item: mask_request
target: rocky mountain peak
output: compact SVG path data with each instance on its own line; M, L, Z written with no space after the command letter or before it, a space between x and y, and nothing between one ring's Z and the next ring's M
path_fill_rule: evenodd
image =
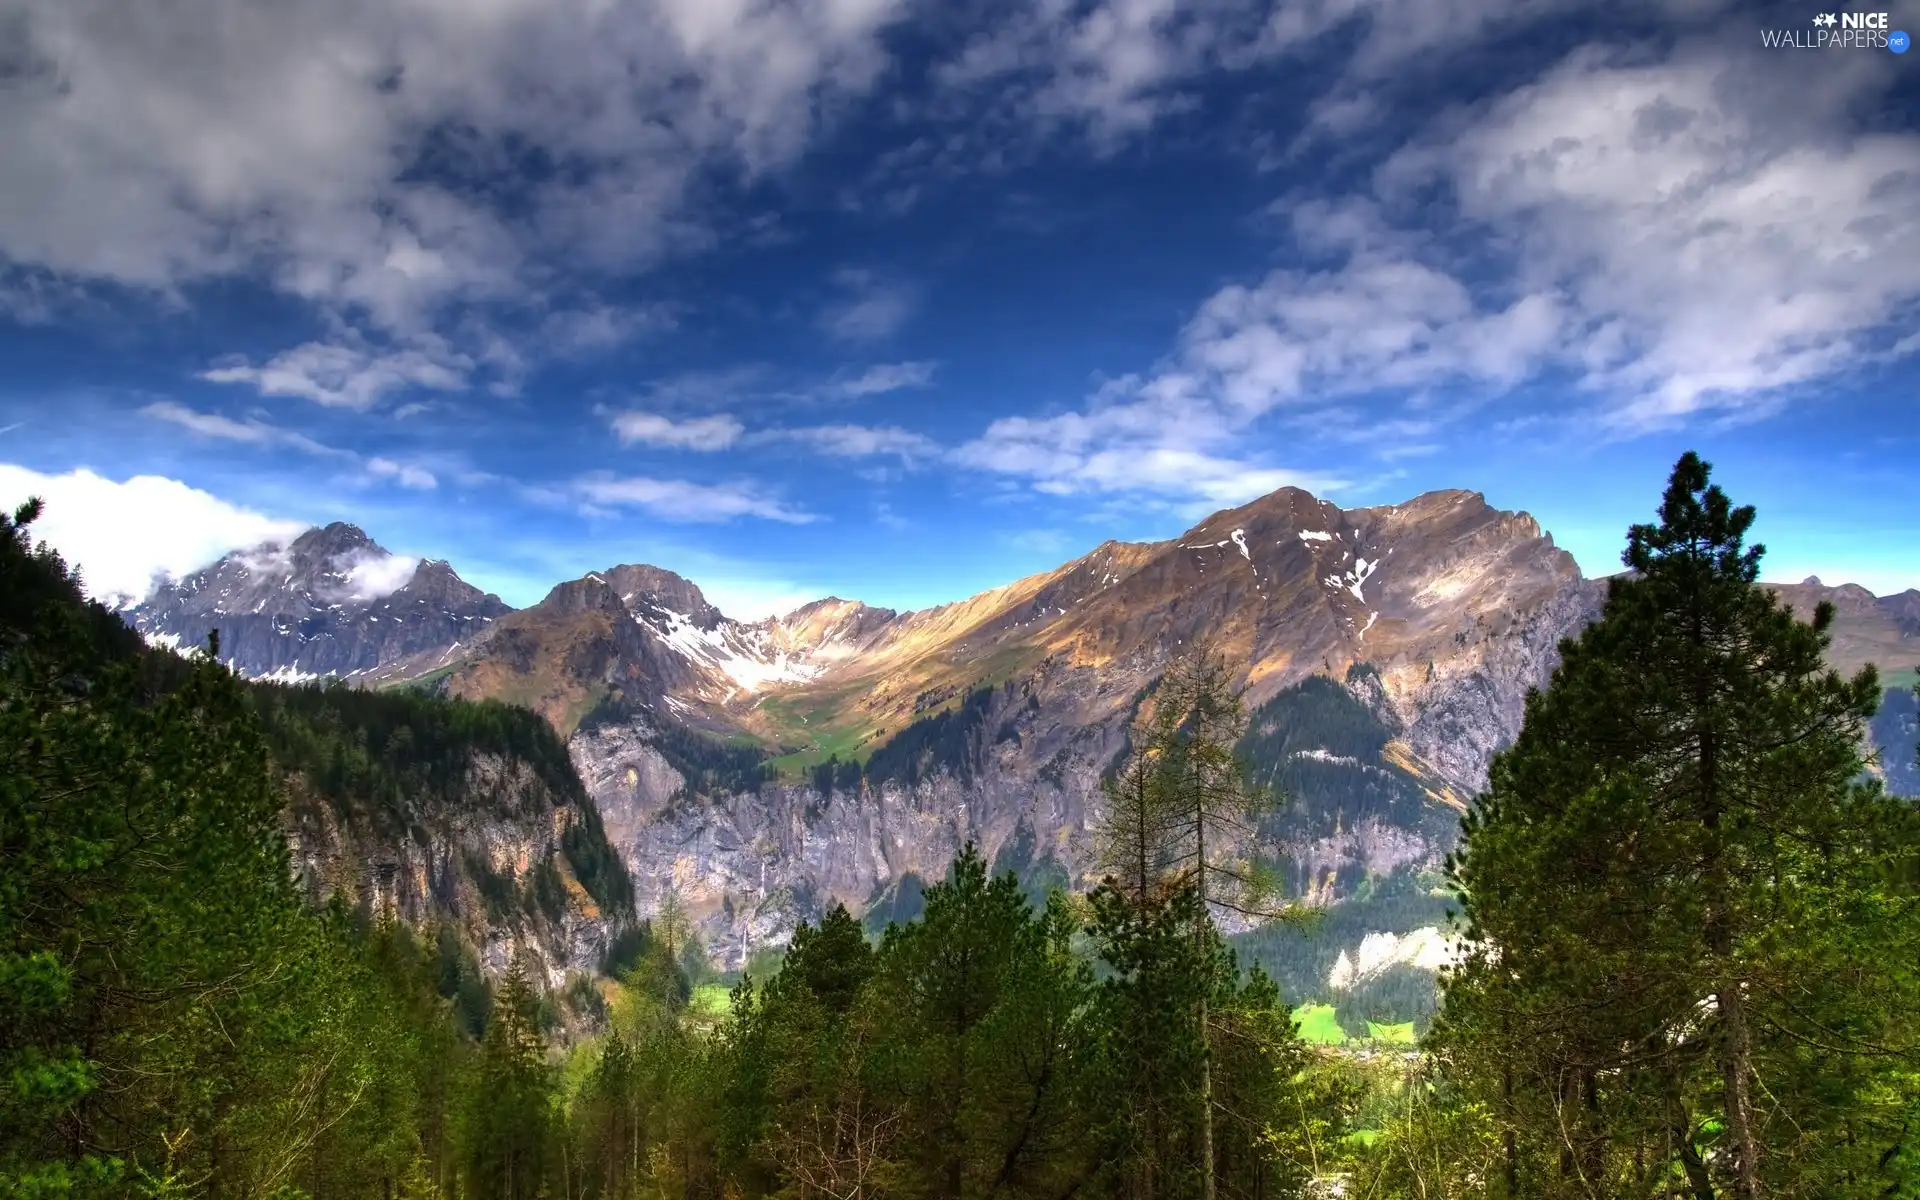
M309 528L290 543L289 548L296 556L323 560L358 551L369 551L384 556L389 554L358 526L343 522L334 522L325 526Z
M499 615L494 610L507 611L507 606L491 593L486 593L461 578L446 560L423 560L415 570L410 580L394 594L396 599L403 595L426 602L452 605L470 604L489 609L489 615Z
M841 656L868 645L901 615L895 610L830 596L804 605L782 616L758 623L775 646L785 651L817 656L824 652Z
M292 679L363 674L412 657L438 652L471 638L508 606L462 581L446 562L425 563L390 553L355 525L339 522L307 530L286 544L265 544L230 554L191 575L165 585L125 615L151 641L180 645L204 643L209 630L219 629L224 657L244 675Z
M672 571L646 564L627 564L614 567L602 573L626 606L637 613L674 614L702 631L713 631L726 619L719 609L711 604L695 584Z
M540 612L557 616L564 616L592 612L598 612L616 616L626 616L626 607L614 585L600 573L594 572L580 578L555 585L537 605L525 611L529 613Z
M1920 589L1909 589L1904 592L1879 598L1877 605L1907 632L1920 636Z
M504 699L539 711L564 737L610 831L630 858L644 911L670 879L710 935L737 949L787 928L831 897L859 906L912 874L938 871L966 839L993 856L1019 845L1071 875L1086 869L1101 775L1122 749L1137 699L1182 648L1204 641L1230 658L1275 755L1266 769L1350 772L1323 791L1325 826L1289 851L1323 902L1368 873L1437 862L1460 805L1483 782L1490 757L1518 731L1527 692L1551 676L1560 642L1597 615L1604 593L1526 512L1497 510L1480 492L1442 489L1395 504L1348 508L1290 487L1205 518L1179 537L1152 543L1109 541L1058 567L943 605L904 613L830 595L764 621L729 620L688 579L653 565L625 564L560 585L534 608L476 621L459 642L407 660L393 678L433 675L451 695ZM1838 606L1835 661L1920 662L1920 591L1878 601L1862 590L1809 585L1779 587L1802 614L1822 599ZM365 611L366 629L416 622L401 600L467 588L444 564L422 563L407 585ZM1332 742L1357 723L1378 723L1377 755L1362 761ZM782 782L763 781L756 754L781 759ZM343 529L338 544L354 562L372 554Z

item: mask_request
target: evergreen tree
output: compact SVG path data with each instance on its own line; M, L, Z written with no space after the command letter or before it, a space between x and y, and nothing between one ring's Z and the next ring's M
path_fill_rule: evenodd
M878 1047L881 1094L895 1096L901 1109L900 1194L920 1197L1035 1196L1064 1194L1085 1171L1072 1100L1080 1055L1077 1021L1091 978L1068 948L1073 924L1062 902L1036 915L1013 873L990 877L978 851L969 843L943 883L928 889L923 919L887 930L877 962L874 1001L889 1020L886 1042Z
M463 1130L466 1196L473 1200L532 1200L540 1194L556 1166L554 1136L555 1084L539 1022L538 1000L520 960L514 959L496 997L479 1054Z
M1530 696L1519 741L1495 760L1487 792L1474 802L1451 874L1463 897L1469 953L1449 981L1433 1046L1475 1097L1492 1105L1503 1128L1505 1194L1615 1196L1679 1189L1695 1197L1898 1195L1915 1184L1905 1145L1916 1112L1911 1072L1917 936L1912 895L1892 885L1913 853L1910 812L1864 778L1861 739L1879 692L1870 667L1848 681L1822 665L1834 611L1824 603L1804 623L1756 581L1763 548L1744 544L1755 511L1733 506L1691 452L1677 463L1655 525L1635 525L1601 620L1564 646L1550 688Z

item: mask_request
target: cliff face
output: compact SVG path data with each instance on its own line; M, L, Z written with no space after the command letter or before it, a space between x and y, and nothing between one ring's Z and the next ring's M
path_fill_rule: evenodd
M402 825L370 818L363 810L316 795L305 779L289 779L288 833L294 867L314 903L338 898L376 913L390 913L420 929L450 922L491 972L503 972L515 954L525 955L550 989L562 986L569 971L596 972L606 952L620 915L606 912L580 882L563 849L564 834L581 818L580 810L545 784L526 764L493 755L480 755L469 766L460 805L427 806Z
M368 914L395 916L419 928L455 933L489 969L502 970L516 954L526 955L549 988L564 985L570 972L595 972L633 916L633 885L557 735L535 713L499 704L464 704L410 689L386 692L255 683L249 688L262 733L288 795L285 821L293 865L313 902L339 900Z

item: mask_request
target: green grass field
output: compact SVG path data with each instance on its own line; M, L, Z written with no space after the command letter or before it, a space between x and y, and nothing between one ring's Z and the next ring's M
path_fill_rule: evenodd
M864 693L858 688L839 688L822 692L770 696L758 705L758 713L772 730L772 740L785 745L801 745L805 748L769 759L766 764L788 779L832 756L844 761L861 759L872 746L861 744L870 730L864 718L849 713L858 697Z
M694 988L690 1000L690 1008L694 1013L719 1018L725 1018L731 1012L731 991L727 985L716 983L700 984Z
M1305 1004L1294 1010L1292 1015L1303 1040L1313 1045L1341 1045L1348 1042L1349 1038L1338 1022L1335 1006L1320 1004Z
M1413 1022L1386 1024L1368 1021L1367 1025L1370 1038L1375 1041L1391 1044L1414 1045L1417 1041L1415 1026Z

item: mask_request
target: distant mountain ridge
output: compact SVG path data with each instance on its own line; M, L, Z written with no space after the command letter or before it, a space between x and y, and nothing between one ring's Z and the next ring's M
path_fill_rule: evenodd
M445 651L471 640L496 618L513 611L496 597L465 583L445 561L404 559L390 553L352 524L335 523L308 530L284 546L270 544L231 554L204 569L163 585L126 613L128 621L151 642L179 647L203 645L211 629L220 629L221 657L249 677L294 681L325 676L359 676L411 657Z
M403 567L350 525L309 531L280 555L235 555L159 593L132 614L149 638L196 636L220 624L223 653L249 674L343 675L367 687L409 682L460 697L501 699L537 710L560 734L632 873L643 913L674 893L730 963L837 901L885 908L939 873L965 840L1034 879L1084 881L1101 808L1100 778L1125 750L1128 722L1146 688L1171 657L1203 638L1236 663L1255 721L1243 750L1297 793L1296 812L1265 830L1299 894L1336 904L1373 879L1436 868L1492 755L1518 732L1527 690L1547 682L1561 641L1597 616L1605 594L1527 513L1495 510L1478 493L1440 490L1397 504L1347 510L1291 487L1215 515L1163 543L1108 542L1059 567L950 604L904 613L831 596L763 621L728 619L690 580L655 566L622 564L557 585L540 603L515 612L430 562L384 596L355 598L353 580L393 583ZM1831 660L1847 671L1869 661L1897 671L1920 660L1920 590L1886 598L1810 580L1776 589L1803 614L1825 599L1839 612Z

